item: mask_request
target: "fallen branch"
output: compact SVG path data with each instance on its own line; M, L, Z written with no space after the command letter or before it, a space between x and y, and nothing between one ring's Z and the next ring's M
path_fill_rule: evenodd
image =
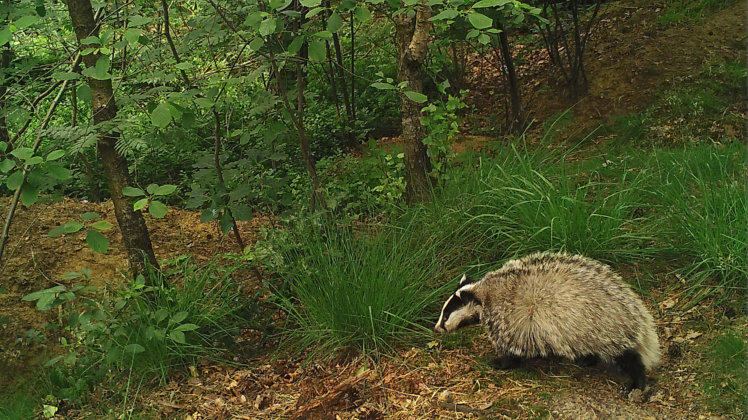
M375 370L368 370L339 384L334 388L312 402L302 407L298 407L295 412L291 417L293 419L300 419L315 418L315 412L322 410L332 405L355 389L356 385L365 380L372 379L375 375Z

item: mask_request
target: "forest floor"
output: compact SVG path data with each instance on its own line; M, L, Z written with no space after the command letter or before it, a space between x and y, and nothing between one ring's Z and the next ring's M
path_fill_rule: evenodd
M715 390L730 384L709 382L715 369L714 345L729 334L746 338L746 316L706 301L685 311L679 303L681 296L670 286L682 281L666 267L630 266L622 269L625 278L654 277L662 287L653 289L645 301L655 316L663 350L663 364L652 373L653 382L645 395L620 393L623 380L618 373L605 367L581 368L569 362L537 361L515 371L497 371L490 367L491 350L484 333L476 329L438 338L419 347L404 348L392 357L375 361L360 359L320 363L266 357L254 359L242 367L203 362L188 372L178 373L162 385L144 385L127 404L144 417L199 419L209 418L525 418L549 416L553 418L704 418L740 416L744 408L724 404ZM662 24L656 20L666 2L615 2L601 10L603 30L598 31L588 53L590 93L576 104L558 104L558 94L547 84L547 62L536 48L520 67L520 77L528 81L525 95L534 119L544 121L573 105L573 122L569 124L569 136L609 123L611 117L642 110L663 87L676 83L712 60L744 60L745 28L745 2L739 2L695 22ZM55 314L42 315L29 303L20 300L28 292L70 282L59 277L84 265L93 271L92 279L117 280L126 263L110 201L102 204L65 200L20 209L11 232L7 259L0 274L0 389L15 386L32 376L48 350L44 342L31 344L21 339L29 328L42 331ZM237 252L232 237L219 234L215 225L200 224L200 213L174 208L161 221L146 217L158 258L189 254L198 262L212 261L222 253ZM116 226L106 233L112 246L107 254L97 254L86 246L83 232L50 239L45 233L89 210L100 213ZM475 86L468 101L492 103L499 76L474 58L470 79ZM498 117L487 110L471 122L474 134L462 137L459 149L475 149L491 138L485 128ZM252 242L259 226L270 223L259 215L250 222L239 224L246 241ZM99 417L103 408L90 406L67 412L69 417ZM258 287L258 280L246 274L249 287ZM127 409L119 406L111 417L116 418Z

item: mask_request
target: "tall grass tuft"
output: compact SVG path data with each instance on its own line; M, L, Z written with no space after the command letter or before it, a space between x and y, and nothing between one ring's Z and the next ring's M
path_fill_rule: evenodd
M299 246L284 251L285 268L282 274L289 288L277 291L278 304L288 314L290 323L286 330L289 348L299 351L310 347L310 357L330 354L338 350L352 350L372 354L385 353L404 340L412 341L425 332L433 315L426 312L446 290L450 263L439 256L437 247L425 237L415 243L412 239L413 226L402 229L383 229L379 232L355 231L346 228L331 229L296 235Z

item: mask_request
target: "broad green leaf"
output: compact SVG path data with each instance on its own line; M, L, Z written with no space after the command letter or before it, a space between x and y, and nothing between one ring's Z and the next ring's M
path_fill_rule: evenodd
M136 354L141 353L145 351L144 347L138 344L137 345L136 343L125 346L124 351L127 353Z
M127 186L122 189L123 196L124 195L130 197L137 197L145 195L145 193L142 189L134 187Z
M88 230L86 236L86 241L89 247L93 250L100 253L106 253L109 247L109 242L107 238L101 233L95 230Z
M371 84L371 86L377 89L384 90L392 90L397 88L393 85L388 83L379 82L376 82Z
M3 141L0 141L0 152L5 152L7 149L8 145L9 144Z
M491 27L493 23L492 19L480 13L474 12L470 12L468 15L468 21L477 29L485 29Z
M311 8L319 6L322 2L322 0L300 0L301 5L308 8Z
M167 103L161 102L151 113L151 120L154 126L161 128L164 128L168 126L172 119L172 115Z
M289 53L294 54L298 53L302 46L305 39L305 37L303 36L298 36L293 39L293 40L289 45L287 49Z
M190 323L185 323L187 324L182 324L173 329L176 331L192 331L198 329L199 327L198 325Z
M62 226L63 228L65 233L73 233L77 232L85 226L82 222L73 221L63 224Z
M74 72L54 72L53 77L57 80L75 80L81 77L79 74Z
M307 19L315 16L321 12L325 10L325 8L323 7L315 7L308 11L306 15L305 16Z
M53 161L58 159L64 156L65 152L62 150L54 150L47 155L46 160L49 161Z
M262 21L259 27L259 31L261 35L266 36L274 33L276 29L276 22L275 18L269 17Z
M95 212L86 212L81 215L81 219L88 221L96 219L100 217L100 214Z
M59 292L65 291L67 287L60 285L54 286L50 288L33 292L26 295L22 297L22 301L32 301L37 300L41 297L49 294L54 295Z
M449 19L453 19L458 16L458 14L457 10L453 9L446 9L429 19L432 21L445 20Z
M11 151L11 155L23 160L30 158L34 153L33 149L26 147L20 147Z
M480 0L473 5L472 8L480 8L495 7L502 6L506 4L511 2L511 0Z
M47 234L48 237L53 238L59 237L65 234L65 227L63 226L58 226L58 227L51 229Z
M358 5L354 13L355 18L361 22L368 22L371 18L371 13L368 8L362 5Z
M97 61L94 67L87 68L82 71L82 74L88 77L98 80L106 80L111 78L113 76L109 73L110 65L110 59L108 55L101 55Z
M132 44L137 43L142 33L142 30L138 28L130 28L125 31L124 36L124 37L128 42Z
M325 42L320 40L311 40L308 45L308 49L309 59L314 62L321 62L325 60L326 56L326 51Z
M206 223L215 219L220 215L220 212L215 208L208 208L210 209L205 209L201 214L200 220L202 223Z
M69 179L72 177L71 171L56 162L49 162L45 166L50 175L57 179L61 181Z
M214 103L211 99L204 97L197 97L199 98L195 98L195 102L199 107L204 108L208 108L212 107ZM260 38L255 38L258 39Z
M100 231L106 231L112 228L113 224L105 220L100 220L90 225L92 226L91 227Z
M29 166L37 165L38 164L43 162L45 160L40 156L33 156L27 159L26 159L24 163Z
M14 191L20 187L23 182L23 170L17 170L7 177L6 181L6 185L9 189Z
M423 103L427 101L428 99L426 95L413 91L408 90L404 92L407 97L413 101L419 103Z
M249 47L252 52L257 51L264 45L264 40L260 37L255 37L251 42L250 40ZM207 99L205 98L198 98L201 99ZM212 106L212 102L211 100L211 105L209 106ZM208 106L204 106L202 107L206 107Z
M336 11L328 18L326 28L328 32L334 33L338 31L343 25L343 21L340 15Z
M252 219L253 213L249 207L245 204L237 204L230 207L231 213L236 220L244 221L248 221Z
M319 31L313 34L313 36L325 39L329 39L332 38L332 33L326 30L322 31Z
M150 183L146 188L146 192L151 195L155 193L158 187L158 184L154 183Z
M12 34L9 27L5 27L1 29L0 30L0 46L2 46L9 42L12 38Z
M77 89L76 91L77 97L84 101L84 102L88 102L90 105L92 98L92 91L89 85L87 84L81 84Z
M227 233L232 229L234 220L228 212L224 212L219 220L219 226L222 233Z
M190 314L186 311L180 311L175 314L170 318L169 323L172 324L178 324L185 320L188 316Z
M167 206L159 201L155 200L150 203L148 207L149 213L155 218L162 218L166 216L167 210Z
M38 187L27 184L23 186L21 193L21 202L26 206L30 206L35 203L38 199L39 195L39 191Z
M14 22L14 26L19 29L22 29L27 27L37 22L39 18L35 15L27 15L20 18Z
M177 187L176 185L165 184L158 187L152 194L155 195L163 196L171 194L175 191L176 191Z
M7 173L15 167L15 163L16 162L11 159L4 159L0 164L0 169L3 173Z
M133 206L134 210L139 211L137 210L141 210L147 206L148 204L149 199L148 198L144 198L135 202Z
M184 332L176 330L172 330L169 334L169 336L173 341L178 342L176 343L186 344Z
M71 280L76 279L81 277L81 274L76 272L67 272L61 276L61 279L66 280Z

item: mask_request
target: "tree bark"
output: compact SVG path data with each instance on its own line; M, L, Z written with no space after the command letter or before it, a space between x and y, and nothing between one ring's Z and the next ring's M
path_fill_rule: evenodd
M510 124L510 130L520 132L524 129L524 117L522 108L520 88L514 65L509 42L504 29L499 34L499 42L501 51L507 71L507 78L510 94L511 117Z
M8 70L12 56L12 51L10 48L10 43L7 43L0 54L0 76L2 79L0 82L0 140L6 143L10 143L10 136L6 120L6 116L7 88L9 83Z
M407 89L420 93L423 86L423 65L427 53L429 38L431 9L422 0L413 15L401 14L395 18L396 26L396 42L398 50L398 81L407 83ZM420 122L422 105L409 99L406 95L401 95L402 129L402 134L405 150L406 201L411 202L425 199L430 195L431 185L429 174L431 166L423 140L426 132Z
M131 204L122 193L122 189L131 184L126 158L116 151L115 146L120 134L116 131L104 127L105 123L116 118L117 111L111 79L99 80L88 78L88 83L92 91L92 104L93 120L98 132L97 148L113 203L116 217L122 236L128 258L131 274L135 276L147 274L147 265L158 268L147 227L141 213L134 210ZM90 36L98 36L98 27L95 22L90 0L67 0L69 14L81 49L88 47L82 41ZM87 67L94 67L99 57L99 53L91 53L82 57Z

